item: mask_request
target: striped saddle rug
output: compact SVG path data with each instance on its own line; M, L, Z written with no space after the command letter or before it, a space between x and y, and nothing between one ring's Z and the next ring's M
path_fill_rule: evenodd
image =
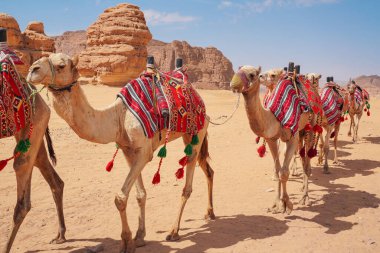
M268 109L272 112L283 127L290 129L293 135L297 132L298 128L298 124L302 113L309 110L306 93L302 84L297 79L296 87L290 79L284 78L278 82L274 91L267 100L266 105Z
M327 85L322 89L321 93L321 97L323 109L325 115L327 119L329 125L335 124L341 118L343 103L344 103L344 99L337 90L335 86Z
M157 131L167 128L171 131L184 132L195 136L203 127L206 113L205 106L203 101L192 85L187 82L187 74L180 71L173 71L175 72L160 73L160 77L145 73L138 78L131 81L118 93L117 97L121 98L125 105L134 115L139 121L143 129L145 134L148 138L152 138Z
M1 57L0 64L0 125L0 139L3 138L13 136L19 131L27 126L31 124L31 104L29 100L29 93L25 84L23 83L18 74L13 63L11 56L7 57ZM2 50L0 54L5 54Z

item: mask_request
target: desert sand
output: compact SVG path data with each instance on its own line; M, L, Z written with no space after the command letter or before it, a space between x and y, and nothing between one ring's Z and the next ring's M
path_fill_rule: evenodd
M372 99L371 117L363 116L359 131L359 142L355 145L347 135L349 122L344 122L339 135L339 165L333 165L330 159L331 174L325 176L314 158L310 187L311 207L297 205L300 196L301 177L291 177L288 186L291 199L295 205L291 215L266 213L266 208L270 206L274 198L272 175L272 158L268 152L264 158L259 158L256 151L255 136L250 130L242 101L237 113L228 123L222 126L209 126L209 142L212 167L215 171L214 198L216 220L207 222L202 219L207 207L207 187L205 178L200 169L195 172L193 193L186 206L180 231L181 239L177 242L165 242L166 234L170 229L177 213L184 180L176 180L177 160L182 156L183 146L181 139L168 145L168 157L164 160L160 185L152 186L151 181L158 164L157 156L144 170L143 176L148 195L146 211L147 245L136 250L141 253L145 252L158 253L181 252L191 253L210 252L380 252L380 127L380 101ZM56 169L65 183L64 198L64 208L67 230L66 237L69 241L60 245L48 244L58 229L55 207L49 187L36 167L33 173L32 184L32 208L21 227L11 252L87 252L88 248L96 247L104 252L117 252L121 229L119 214L114 205L114 194L119 191L129 169L122 155L117 156L113 170L109 174L104 167L112 157L115 144L100 145L81 140L52 109L50 127L58 161ZM11 163L0 174L0 249L4 246L11 222L16 199L16 180ZM236 98L230 91L202 91L201 94L207 106L207 113L213 119L230 113L233 109ZM108 105L114 100L119 89L100 86L85 86L85 91L91 104L98 108ZM136 232L138 208L133 188L128 207L128 218L132 231ZM15 143L12 138L0 140L1 158L11 156Z

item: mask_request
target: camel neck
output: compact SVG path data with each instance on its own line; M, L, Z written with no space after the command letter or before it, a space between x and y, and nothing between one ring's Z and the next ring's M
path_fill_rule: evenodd
M259 88L254 88L253 90L249 90L245 95L244 93L245 106L249 122L251 128L254 133L261 137L269 138L273 137L275 133L271 131L274 124L278 123L273 114L268 110L264 109L260 100L259 93Z
M59 116L63 118L80 138L93 142L103 144L117 141L116 133L119 133L120 123L119 117L117 112L118 108L113 104L106 108L98 110L93 108L89 103L80 85L76 85L72 87L71 91L63 91L53 92L54 99L53 101L53 105Z

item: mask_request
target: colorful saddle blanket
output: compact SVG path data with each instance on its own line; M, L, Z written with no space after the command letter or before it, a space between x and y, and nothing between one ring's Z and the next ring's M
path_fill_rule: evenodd
M354 95L355 101L359 104L363 103L363 95L362 91L358 90L360 89L355 89Z
M21 80L11 60L11 56L7 57L3 57L0 61L0 121L1 125L0 132L0 138L3 138L13 136L15 133L29 125L31 121L31 104L28 98L29 94L26 85Z
M331 125L337 122L340 118L342 113L342 109L344 101L344 99L336 89L335 86L327 85L322 89L321 97L323 108L324 113L327 119L329 125Z
M160 78L150 74L145 74L127 84L120 92L117 97L121 98L127 107L139 121L143 129L145 134L148 138L152 138L157 131L167 128L171 131L184 132L193 135L197 134L203 127L206 113L203 101L192 85L187 83L187 74L178 71L167 73L160 73Z
M298 128L298 124L302 113L309 110L309 106L307 102L307 97L304 88L298 79L296 83L297 91L291 80L286 78L279 81L274 91L268 99L266 103L267 103L267 107L275 116L279 121L283 127L290 129L293 135L297 132Z

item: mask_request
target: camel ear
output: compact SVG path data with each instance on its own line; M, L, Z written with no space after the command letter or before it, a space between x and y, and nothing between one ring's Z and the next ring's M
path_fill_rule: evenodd
M260 74L261 72L261 67L260 65L257 71L257 74Z
M79 61L79 59L78 55L75 55L72 59L72 67L76 67Z

